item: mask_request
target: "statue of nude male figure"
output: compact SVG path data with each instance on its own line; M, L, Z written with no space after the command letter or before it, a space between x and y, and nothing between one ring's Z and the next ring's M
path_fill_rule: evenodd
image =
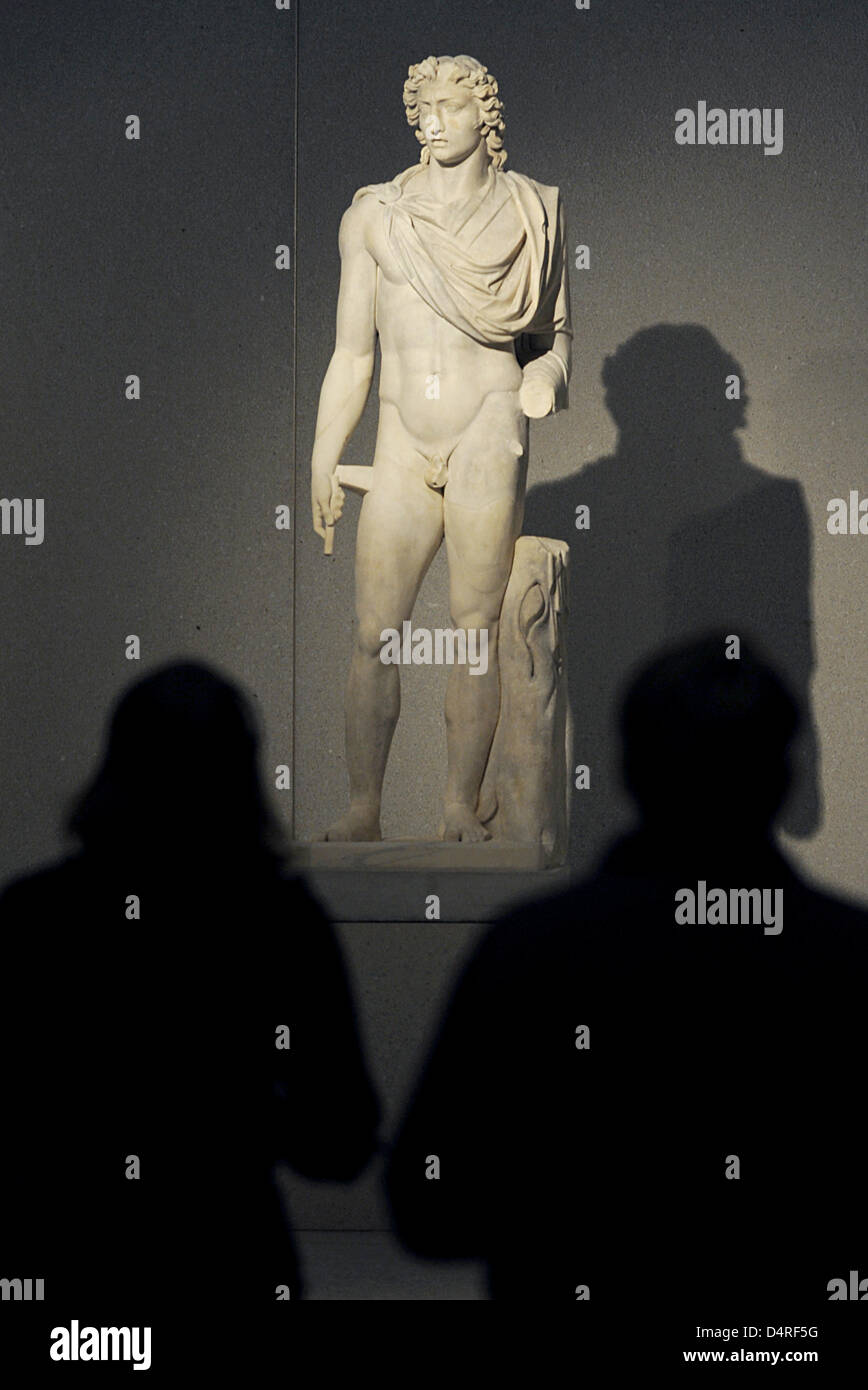
M477 817L477 801L499 709L498 622L525 505L527 417L541 418L566 402L571 340L563 213L558 190L502 169L506 156L499 134L504 128L495 80L475 58L430 57L410 69L403 95L408 119L422 145L421 161L388 183L361 188L342 218L339 241L341 266L335 349L321 389L312 467L313 529L325 538L341 514L344 497L336 472L343 450L362 413L372 381L377 337L381 353L379 423L371 479L359 520L355 570L357 626L346 702L346 741L350 791L350 810L325 832L327 840L380 840L380 792L400 705L399 670L380 661L383 631L409 620L423 578L445 536L448 557L450 614L454 629L488 630L488 670L483 674L455 664L449 674L446 701L448 768L440 839L471 842L491 838Z

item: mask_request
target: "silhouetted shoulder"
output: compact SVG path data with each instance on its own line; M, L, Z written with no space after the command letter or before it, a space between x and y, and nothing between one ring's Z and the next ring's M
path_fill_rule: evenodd
M0 924L8 928L12 922L54 907L78 895L90 880L86 861L83 854L79 853L20 876L9 881L0 892Z
M124 870L84 851L10 881L0 894L0 929L8 939L14 931L22 947L27 944L26 927L36 924L65 936L74 925L76 936L84 940L115 922L140 919L151 930L156 923L184 916L191 928L207 931L209 922L241 919L246 930L291 942L301 931L307 940L313 935L331 937L331 930L323 909L302 879L293 872L263 864L215 866L193 868L162 878L148 865ZM129 894L138 896L140 918L124 918Z
M660 908L666 889L660 882L638 876L631 878L598 872L592 877L548 897L519 907L493 926L480 945L480 956L506 970L522 971L534 960L551 962L554 956L598 954L610 947L616 954L620 949L614 938L635 928L640 939L644 933L637 919Z
M293 905L302 913L313 921L323 920L325 916L322 906L309 886L302 877L291 869L282 869L276 873L273 885L274 892L289 903Z
M794 875L794 881L797 886L791 905L802 935L819 945L837 945L841 951L864 960L868 957L868 908L855 900L829 893L809 881Z

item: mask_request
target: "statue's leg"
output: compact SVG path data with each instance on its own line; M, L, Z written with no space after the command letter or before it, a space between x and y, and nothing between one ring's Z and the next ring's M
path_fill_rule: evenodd
M477 652L487 649L487 666L454 665L449 676L446 701L448 768L441 839L471 841L491 838L476 816L480 788L499 711L500 691L497 651L500 611L511 568L515 541L521 529L525 489L527 425L515 392L490 392L449 459L449 479L444 496L444 518L450 580L450 612L454 628L476 630Z
M409 437L397 439L398 426L391 426L385 438L381 427L372 484L363 501L357 536L355 570L356 604L356 631L346 699L346 749L350 796L350 810L325 832L328 840L380 840L380 808L382 787L388 755L400 708L400 684L397 666L381 662L382 632L389 627L400 632L402 623L410 618L421 583L443 538L443 505L440 493L432 491L421 478L426 462ZM399 444L407 453L400 463L394 454Z

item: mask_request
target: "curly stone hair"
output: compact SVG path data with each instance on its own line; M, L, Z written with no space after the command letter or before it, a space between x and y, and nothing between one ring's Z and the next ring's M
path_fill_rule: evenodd
M409 68L403 91L403 97L408 123L416 129L416 138L423 145L419 161L423 164L430 162L430 154L419 126L418 92L422 84L441 78L467 84L478 103L482 123L485 128L485 142L490 161L496 170L506 165L507 153L502 144L501 133L506 129L502 116L503 107L498 95L498 83L483 64L468 55L443 56L430 56Z

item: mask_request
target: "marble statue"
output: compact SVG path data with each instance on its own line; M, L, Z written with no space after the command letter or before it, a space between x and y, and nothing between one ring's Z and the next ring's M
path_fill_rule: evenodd
M411 68L403 90L407 119L422 147L420 161L388 182L360 187L342 218L339 239L341 269L335 349L322 385L312 461L312 521L329 554L345 498L342 480L364 492L355 552L356 628L346 705L346 739L350 808L326 833L328 840L380 840L380 793L400 705L399 670L381 660L382 633L409 620L424 576L445 537L448 561L450 616L454 630L487 635L487 670L451 665L446 698L448 765L439 838L472 843L492 836L480 817L480 794L501 706L498 640L501 611L522 521L527 467L528 418L539 419L567 405L571 336L564 214L558 189L505 169L504 120L496 81L475 58L429 57ZM373 377L377 338L380 346L379 419L373 466L338 469L343 451L362 414Z

